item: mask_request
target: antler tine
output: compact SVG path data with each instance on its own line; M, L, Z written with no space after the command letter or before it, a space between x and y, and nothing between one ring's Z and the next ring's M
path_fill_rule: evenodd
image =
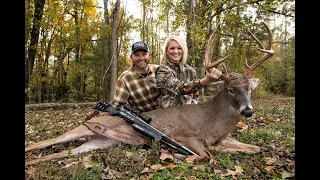
M226 74L227 73L228 75L228 71L224 63L222 63L223 68Z
M220 79L227 82L228 80L229 82L230 77L229 73L224 63L220 64L222 65L225 72L225 73L220 76Z
M214 32L210 35L207 46L205 53L204 67L207 71L208 70L213 67L215 67L226 60L227 58L231 56L232 55L229 55L216 61L212 63L211 62L213 56L213 52L216 38L216 36Z
M210 35L208 42L205 53L204 66L207 71L209 69L208 66L211 62L213 54L213 51L215 43L216 36L214 32Z
M245 76L250 77L251 77L253 71L263 62L272 56L273 56L274 52L272 48L273 40L273 36L271 31L267 24L264 21L263 23L264 25L267 30L269 39L268 49L265 49L261 42L249 31L248 31L251 36L257 43L259 47L257 49L265 53L263 55L258 61L256 61L253 65L249 66L248 64L246 59L246 65L247 69L244 73Z
M218 66L220 63L224 62L227 58L231 56L231 55L232 54L228 55L227 56L216 61L212 63L210 63L206 69L210 69L210 68Z
M250 68L250 66L248 64L248 60L249 59L245 58L245 63L246 69Z
M263 23L264 25L267 30L268 35L269 39L268 49L272 50L272 53L274 53L272 49L273 39L273 35L270 29L266 23L264 21Z

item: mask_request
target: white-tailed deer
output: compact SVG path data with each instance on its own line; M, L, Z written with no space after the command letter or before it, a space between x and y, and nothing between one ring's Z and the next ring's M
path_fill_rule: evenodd
M152 118L150 125L154 127L165 134L188 148L202 157L208 158L211 154L206 147L214 144L215 149L227 152L239 151L249 153L255 153L261 151L258 146L241 143L227 136L231 132L236 129L236 125L243 116L250 117L253 115L253 109L251 105L251 88L258 85L257 79L250 79L253 71L256 68L264 61L273 55L272 44L272 34L268 26L264 22L264 25L267 30L269 37L269 43L266 50L261 42L250 32L250 34L260 47L257 49L263 52L262 57L255 63L251 67L246 63L247 70L242 74L230 73L227 72L221 76L222 82L220 92L212 98L203 103L186 105L177 107L171 107L163 109L159 109L143 113L143 114ZM58 137L42 141L25 148L25 152L50 146L58 143L62 143L82 138L86 138L89 140L80 146L69 151L65 150L61 152L52 154L33 160L26 162L27 166L42 161L68 156L72 156L92 150L96 149L109 147L120 143L119 141L105 137L92 131L85 125L81 125L76 128ZM124 120L116 116L111 116L105 115L92 118L87 122L96 122L101 124L106 127L108 132L117 134L124 143L140 145L146 143L142 134L134 130L131 125ZM220 60L210 64L213 51L213 43L215 39L215 35L211 34L207 47L204 66L207 70L218 65L227 58Z

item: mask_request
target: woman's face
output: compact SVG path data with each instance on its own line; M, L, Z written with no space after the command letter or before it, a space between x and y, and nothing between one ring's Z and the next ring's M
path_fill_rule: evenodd
M167 50L167 56L170 62L173 63L177 63L175 64L179 63L182 58L183 54L183 50L179 43L177 41L173 40L171 40L168 45Z

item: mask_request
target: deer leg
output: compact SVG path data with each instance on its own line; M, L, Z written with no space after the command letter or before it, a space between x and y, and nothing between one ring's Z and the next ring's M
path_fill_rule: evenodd
M33 150L41 149L49 146L52 145L60 143L67 142L74 140L81 139L79 138L84 138L95 135L95 133L90 130L85 126L83 125L81 125L76 128L56 138L54 138L46 140L33 144L25 149L25 153L26 152Z
M194 152L200 156L197 159L197 161L208 161L212 156L211 154L204 145L203 142L199 141L196 137L187 137L189 138L181 137L182 138L177 137L176 140L182 144L187 147Z
M221 140L218 144L214 146L211 146L207 149L211 150L215 150L220 152L231 153L237 153L242 152L248 154L254 154L260 152L260 148L259 146L242 143L234 139L229 136L227 136Z
M62 158L67 156L72 157L70 156L75 156L82 153L88 152L92 150L98 149L102 149L113 146L113 145L117 144L121 143L120 142L107 138L103 137L93 136L89 141L85 143L78 147L71 150L64 150L58 153L51 154L34 160L28 161L24 164L27 165L32 165L41 162L54 159Z

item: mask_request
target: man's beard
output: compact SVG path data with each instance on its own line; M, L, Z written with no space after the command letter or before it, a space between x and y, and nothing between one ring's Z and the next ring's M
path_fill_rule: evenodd
M137 62L134 64L136 68L143 69L147 66L148 62L147 64L148 61L140 61L138 62Z

